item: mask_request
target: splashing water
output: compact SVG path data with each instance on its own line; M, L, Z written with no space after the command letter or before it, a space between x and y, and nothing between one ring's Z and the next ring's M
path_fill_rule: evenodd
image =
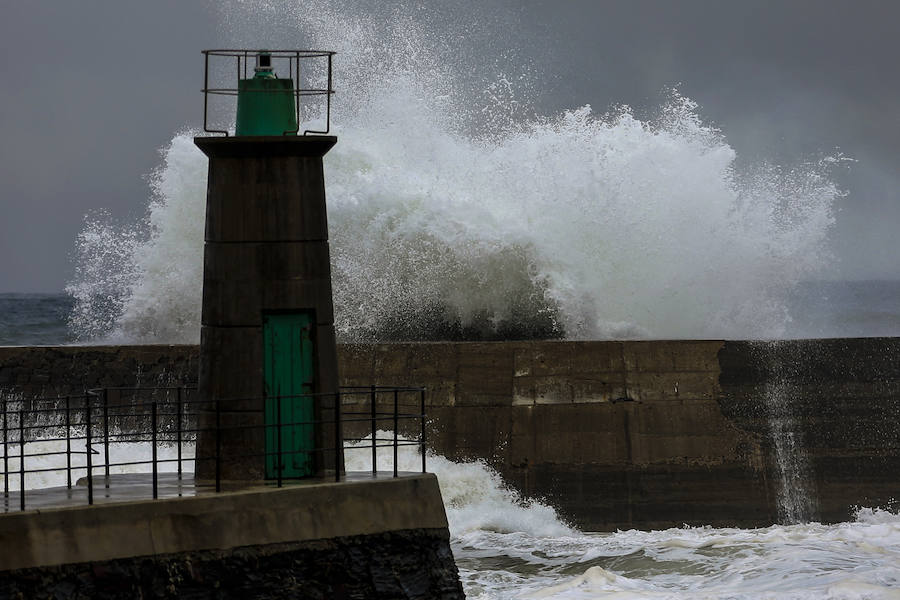
M779 523L788 524L805 523L816 519L818 508L817 494L814 475L804 440L803 421L796 406L801 401L799 387L794 383L810 357L810 349L800 350L786 342L771 344L755 344L753 352L755 362L766 370L766 375L762 397L765 407L779 481L778 498Z
M140 223L118 227L104 214L89 218L77 242L78 258L75 277L65 290L77 300L69 322L70 327L82 341L104 336L113 341L144 341L195 342L199 340L200 297L202 281L202 249L205 212L206 162L194 145L190 132L176 136L163 152L164 163L151 177L153 196L146 218Z
M25 490L36 490L67 485L65 441L56 440L50 441L36 440L27 442L24 450L26 471L38 471L26 473L24 485ZM148 442L114 442L109 445L111 475L140 473L148 474L152 472L152 445ZM8 485L10 490L17 491L20 486L20 460L19 456L20 446L17 442L7 445L9 470ZM157 451L158 469L160 473L177 472L177 449L171 444L158 444ZM84 440L76 440L72 445L71 465L73 482L87 475ZM194 445L185 443L182 450L183 472L192 474L194 463ZM98 467L95 460L95 478L102 470L102 466ZM141 461L146 464L115 464Z
M577 599L613 598L720 599L886 600L900 598L900 515L882 509L859 509L854 522L834 524L775 525L759 529L688 527L656 531L581 532L565 524L551 507L539 502L525 502L482 462L457 463L429 452L427 466L438 478L450 526L453 550L467 597L482 600L525 598ZM345 458L348 471L371 469L368 437L346 451ZM398 470L419 471L422 459L415 446L399 447ZM379 448L377 455L378 470L386 473L394 468L391 448ZM377 438L392 438L392 432L378 431Z
M654 118L640 119L626 106L599 115L588 105L548 116L537 115L525 99L541 94L531 73L509 77L496 65L458 51L421 11L390 8L363 10L351 3L266 3L227 4L222 13L241 41L251 41L254 26L272 27L275 43L337 49L334 127L340 142L325 158L337 332L343 340L466 338L779 337L790 321L785 299L795 283L815 275L829 260L826 244L838 191L827 175L835 159L825 159L789 169L767 164L742 170L722 133L703 123L695 103L673 92ZM76 276L66 290L77 300L69 325L81 341L104 336L120 341L196 342L199 336L206 160L185 132L174 137L155 176L147 218L140 224L116 227L101 216L90 219L78 239Z
M655 531L581 532L565 524L551 507L539 502L525 502L482 462L460 463L429 453L426 466L438 477L450 528L453 550L467 597L482 600L525 598L580 599L610 598L723 599L816 599L849 600L900 598L900 515L879 509L859 509L854 522L835 524L776 525L759 529L689 527ZM348 471L371 469L368 437L346 451L345 458ZM422 462L416 446L399 447L398 470L418 471ZM391 448L379 448L377 455L378 470L386 473L394 468ZM377 438L392 438L392 432L378 431Z
M553 508L536 501L523 501L515 491L508 488L497 473L480 461L457 463L430 452L426 455L428 471L437 475L446 509L451 532L456 536L482 531L510 533L515 532L526 532L535 536L558 536L570 534L574 531L561 521ZM371 436L367 436L357 443L349 444L345 454L345 468L349 471L367 471L371 469ZM398 450L398 470L412 472L421 471L421 455L416 446L400 446ZM389 472L393 470L393 448L380 446L376 451L378 471ZM390 431L378 431L375 437L379 439L391 439L394 433Z
M457 463L429 453L427 469L437 475L448 516L453 550L468 599L491 600L522 598L581 599L609 598L723 599L816 599L851 600L900 598L900 515L880 509L860 509L854 522L835 524L776 525L759 529L689 527L655 531L581 532L565 524L550 506L537 502L525 502L482 462ZM367 439L346 452L347 470L368 470L371 462ZM417 471L422 463L416 447L399 448L398 470ZM391 449L378 449L378 470L393 470ZM376 437L389 439L393 433L380 431Z

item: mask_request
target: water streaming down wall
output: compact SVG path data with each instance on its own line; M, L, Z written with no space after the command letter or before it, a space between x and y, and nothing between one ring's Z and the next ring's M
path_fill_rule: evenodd
M450 51L442 31L408 16L386 17L340 4L310 2L224 8L238 38L250 37L258 21L275 35L336 49L335 131L342 141L325 159L337 331L341 340L569 338L753 338L782 336L790 317L785 299L796 282L813 277L828 263L827 235L833 221L833 203L841 194L828 176L835 159L827 158L785 168L766 163L743 167L722 133L705 123L696 104L674 92L652 115L638 115L628 107L596 110L587 105L548 115L535 115L527 99L545 92L524 78L503 76L491 61ZM146 219L121 227L98 215L90 218L78 240L76 275L67 289L77 299L70 326L81 340L104 338L122 342L196 342L198 338L206 163L185 132L174 137L153 177Z
M754 349L755 357L767 374L763 390L763 402L765 407L778 475L778 501L779 523L786 524L804 523L817 520L818 514L818 503L815 482L809 462L804 438L803 425L796 396L799 390L797 380L804 367L804 362L814 357L808 356L809 349L801 351L795 346L776 343L755 344Z

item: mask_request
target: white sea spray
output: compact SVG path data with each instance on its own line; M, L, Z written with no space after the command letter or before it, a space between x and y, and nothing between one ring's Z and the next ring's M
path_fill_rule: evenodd
M269 27L281 45L304 44L337 50L333 125L340 142L325 158L337 333L344 340L512 337L629 338L780 337L791 321L786 297L799 281L815 277L830 261L827 239L840 191L829 177L835 158L827 157L785 167L765 163L743 167L722 133L704 122L697 104L673 91L654 117L638 117L627 105L597 112L587 105L548 115L535 114L528 101L542 90L526 64L517 76L489 63L473 79L471 57L449 41L423 12L400 7L364 10L354 3L244 2L224 5L223 17L237 39L253 39L257 27ZM76 246L77 273L67 290L77 299L70 326L82 341L106 336L124 342L196 342L199 337L206 160L185 131L164 148L144 222L117 227L100 217L89 220Z

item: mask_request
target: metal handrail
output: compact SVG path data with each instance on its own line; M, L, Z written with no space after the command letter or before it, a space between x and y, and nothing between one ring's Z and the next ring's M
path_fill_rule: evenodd
M94 470L103 467L105 488L111 487L110 467L151 465L153 498L158 498L159 465L177 463L178 479L182 478L183 446L201 433L213 433L216 439L215 453L204 456L195 452L194 461L215 461L215 490L221 491L221 438L223 432L238 430L282 428L297 426L335 426L335 446L285 451L279 446L275 452L229 454L229 458L261 458L274 455L283 457L303 453L335 452L335 477L340 478L340 458L348 443L362 442L364 437L343 438L343 425L365 423L371 426L372 473L377 473L377 448L393 447L393 477L398 476L398 448L402 446L419 446L422 457L422 472L426 471L425 416L425 388L372 386L365 388L342 388L336 393L302 394L250 399L282 401L299 398L329 397L335 400L330 419L281 422L279 410L278 422L259 425L222 425L218 418L222 404L240 399L190 399L185 392L196 392L196 387L101 388L89 390L84 395L33 399L28 404L55 403L57 408L25 408L26 401L3 398L1 403L4 489L8 512L10 475L19 475L19 510L26 510L25 482L27 474L66 471L67 489L72 489L73 473L85 471L88 490L88 504L93 504ZM151 442L152 460L115 462L110 460L109 445L120 440ZM173 391L164 398L154 397L147 401L109 402L112 391L133 393ZM140 427L131 431L110 431L111 417L137 418L144 422L149 418L149 427ZM399 440L399 420L415 420L420 422L420 440ZM25 468L27 459L66 455L65 467ZM66 441L66 450L26 452L27 444ZM368 411L343 411L343 399L347 397L361 398L371 404ZM174 444L178 450L176 458L160 458L157 453L159 444ZM415 394L418 407L416 411L401 410L400 396ZM216 412L216 426L202 428L193 418ZM378 437L377 424L386 421L393 423L393 438ZM55 413L61 422L26 425L26 421L45 418ZM393 410L379 410L380 395L387 395ZM72 456L84 456L86 465L76 466L72 464ZM10 460L19 460L18 469L11 469ZM129 409L128 414L113 414L116 409ZM11 446L19 445L17 455L10 454ZM160 417L167 417L167 427L161 427ZM277 477L277 486L283 485L279 467ZM73 447L73 443L83 445L83 450ZM50 435L34 435L42 430ZM102 461L94 461L94 456L102 456Z

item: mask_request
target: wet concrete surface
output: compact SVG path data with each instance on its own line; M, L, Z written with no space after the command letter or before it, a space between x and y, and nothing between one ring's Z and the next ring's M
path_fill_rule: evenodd
M153 499L153 479L150 473L133 474L114 474L110 476L108 484L103 476L93 478L93 505L101 504L148 500ZM81 478L70 489L65 486L30 490L25 490L25 511L83 506L90 504L87 478ZM157 499L195 496L216 493L214 482L196 482L192 473L185 473L179 478L178 473L159 473L157 481ZM276 481L221 481L221 491L234 491L273 488L279 487ZM341 482L354 482L394 478L392 472L351 472L341 477ZM11 490L8 495L3 495L0 514L21 511L20 492ZM283 480L283 487L307 486L335 482L333 477L325 478L308 478L300 480ZM417 473L399 472L398 477L421 475Z

